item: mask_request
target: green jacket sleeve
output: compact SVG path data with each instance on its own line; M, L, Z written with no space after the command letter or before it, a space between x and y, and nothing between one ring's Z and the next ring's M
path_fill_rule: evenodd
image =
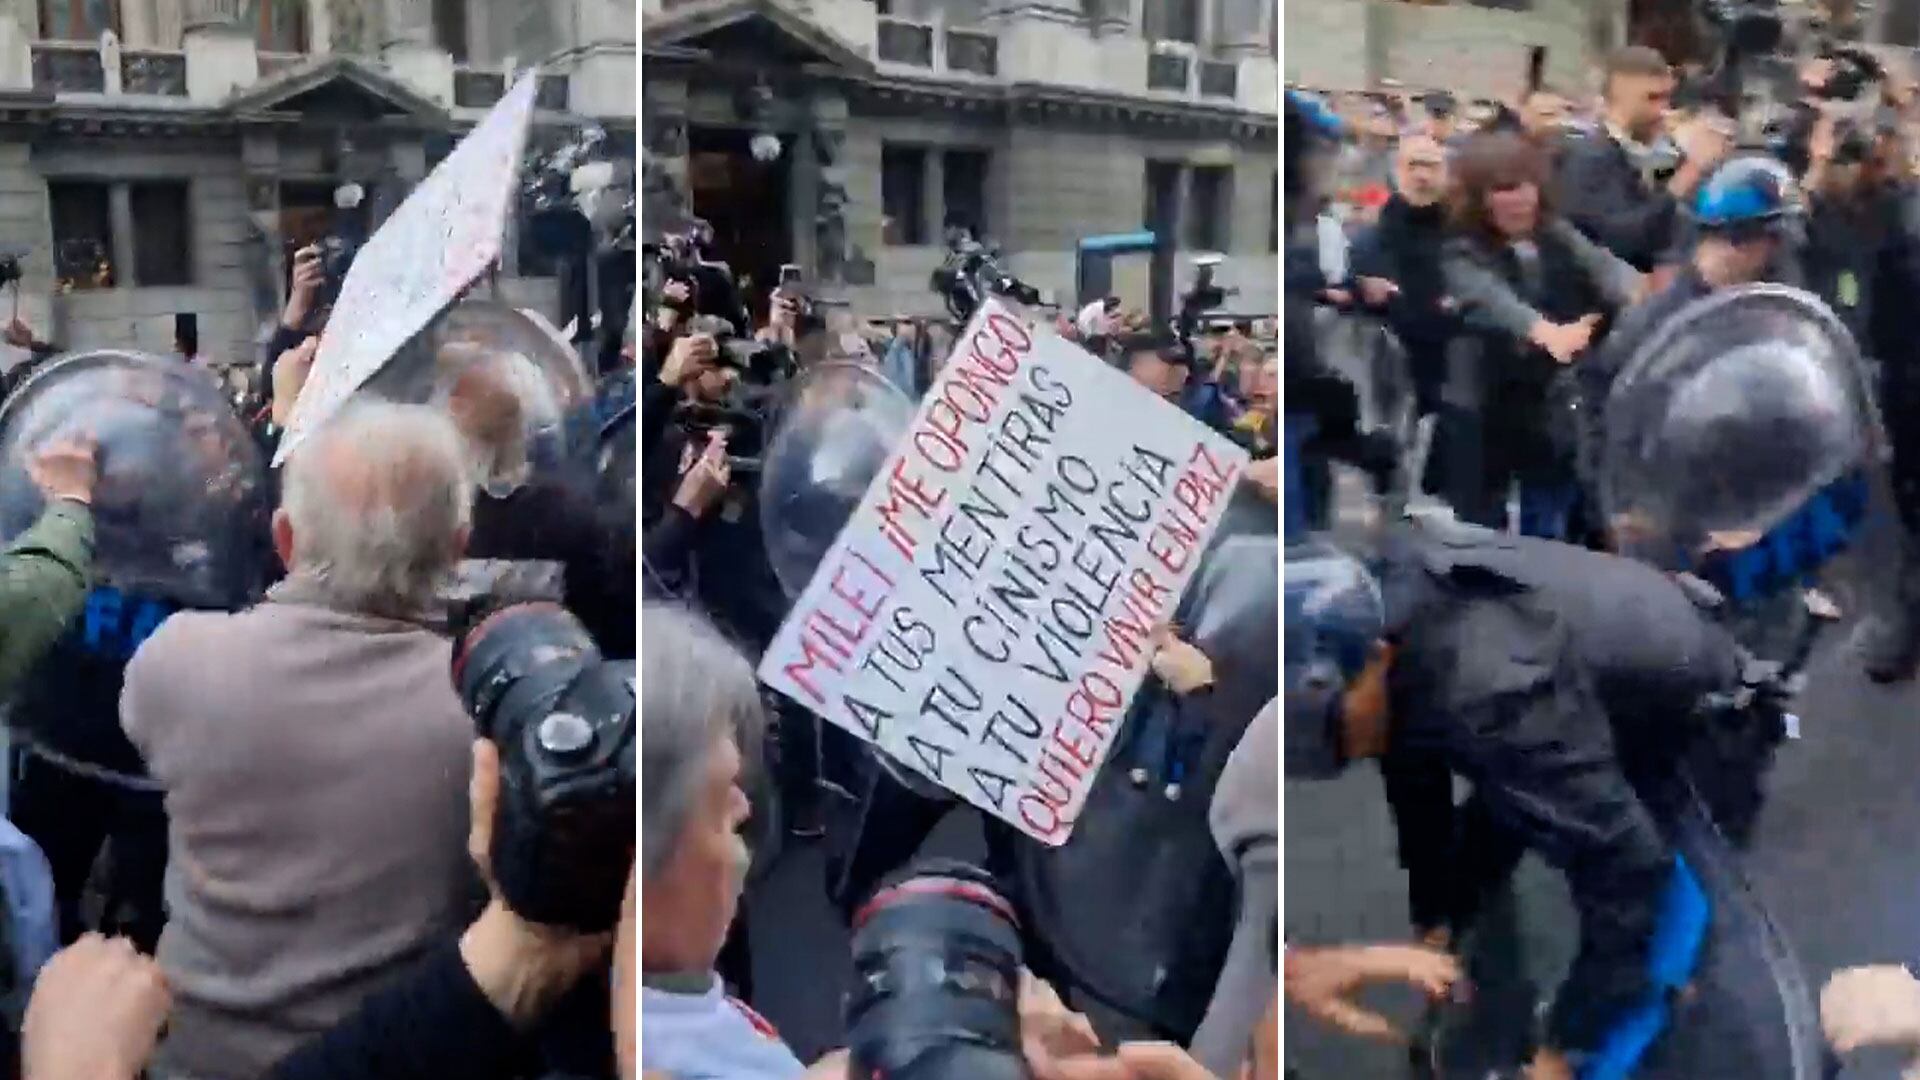
M0 552L0 695L8 694L59 638L80 611L90 586L94 544L94 522L88 507L68 500L51 504L35 524Z

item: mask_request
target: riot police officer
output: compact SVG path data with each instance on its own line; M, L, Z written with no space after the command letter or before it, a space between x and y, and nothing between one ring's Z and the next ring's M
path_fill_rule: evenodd
M1736 683L1741 659L1737 646L1665 574L1634 561L1558 543L1445 522L1405 525L1388 536L1375 572L1330 548L1290 549L1286 574L1286 757L1289 776L1326 776L1361 758L1381 758L1421 932L1441 941L1470 920L1485 893L1505 879L1526 847L1566 874L1580 917L1581 945L1534 1061L1537 1076L1572 1076L1572 1066L1615 1054L1625 1019L1679 986L1662 984L1659 972L1691 972L1707 927L1704 909L1665 913L1661 901L1670 889L1700 893L1693 871L1669 847L1648 804L1659 765L1686 750L1689 715L1704 694ZM1474 797L1456 811L1449 784L1452 773L1472 781Z
M1726 162L1714 171L1695 196L1690 222L1696 238L1686 261L1666 285L1625 312L1601 348L1574 367L1581 391L1582 429L1581 472L1590 487L1606 400L1620 371L1683 307L1719 289L1780 278L1784 263L1804 240L1806 211L1796 183L1785 167L1770 157L1745 155Z

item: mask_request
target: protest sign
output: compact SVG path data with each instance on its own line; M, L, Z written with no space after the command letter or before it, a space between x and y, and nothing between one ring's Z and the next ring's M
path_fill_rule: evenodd
M765 683L984 810L1050 846L1064 844L1152 659L1155 630L1170 618L1247 467L1245 452L1063 338L991 300L976 314L903 437L802 593L758 670Z
M354 391L371 379L400 349L487 272L500 259L537 90L537 75L529 71L406 199L363 246L347 274L320 343L313 369L297 403L273 463L278 467L304 436L338 412Z

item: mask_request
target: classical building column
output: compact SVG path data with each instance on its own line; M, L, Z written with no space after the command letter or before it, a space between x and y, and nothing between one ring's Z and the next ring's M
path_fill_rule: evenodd
M285 300L283 286L288 272L281 229L280 179L281 165L279 140L267 129L245 131L241 138L241 162L247 199L248 247L246 262L252 279L250 292L255 323L277 318Z
M36 5L20 0L0 0L0 91L31 89L32 81L30 44L36 35L38 18Z
M188 98L196 103L215 104L226 100L235 90L253 85L259 78L259 58L254 35L244 20L244 0L183 0L182 47L186 57Z
M1212 42L1222 59L1233 60L1268 54L1269 24L1274 15L1274 4L1269 0L1210 0L1206 9L1212 13L1212 37L1205 39Z
M684 228L686 218L693 212L688 183L688 86L685 79L662 78L646 80L640 124L642 174L638 180L641 200L641 219L651 241L665 233L675 233Z
M849 200L845 160L847 129L849 111L845 97L835 90L822 88L810 100L807 120L818 174L813 220L815 254L820 280L829 283L843 283L848 263L853 254L847 218Z
M394 77L443 108L453 106L453 60L451 54L434 40L431 0L381 0L382 22L381 55Z

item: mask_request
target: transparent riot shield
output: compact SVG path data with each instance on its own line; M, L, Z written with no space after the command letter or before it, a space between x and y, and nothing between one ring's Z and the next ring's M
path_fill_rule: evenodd
M1847 331L1825 305L1809 293L1781 286L1755 285L1716 292L1682 309L1626 362L1605 400L1596 473L1601 509L1617 551L1705 579L1736 608L1750 612L1782 594L1815 583L1837 555L1884 536L1892 521L1884 472L1885 440L1865 363Z
M759 517L766 553L783 591L790 600L798 597L913 420L914 405L898 388L869 366L833 360L810 368L790 391L774 431L767 438L759 490ZM952 794L874 748L867 757L890 778L923 798L949 802Z
M451 408L453 398L482 381L513 396L522 426L528 460L537 475L572 474L575 464L589 459L599 440L593 413L593 381L577 352L548 324L536 314L491 301L468 298L452 306L359 391L396 402Z
M1204 697L1175 700L1168 691L1143 689L1128 712L1108 761L1095 780L1070 840L1057 848L1025 843L1018 847L1022 907L1034 937L1045 946L1061 986L1119 1013L1126 1028L1191 1037L1201 1018L1225 953L1226 937L1211 931L1230 927L1234 917L1231 873L1212 841L1205 811L1220 770L1252 718L1279 693L1281 543L1269 504L1264 520L1230 514L1222 529L1242 528L1215 540L1176 615L1180 634L1209 656L1217 681ZM1151 768L1163 745L1174 755L1183 741L1190 743L1191 764L1176 794L1156 777L1140 785L1132 767Z
M32 526L45 507L25 468L34 455L51 442L78 437L94 440L99 449L99 478L94 494L95 586L82 617L28 679L8 712L13 736L73 769L128 786L142 786L143 767L119 730L112 702L77 708L74 696L111 679L116 696L119 672L145 636L179 608L234 609L257 599L268 577L271 553L267 532L267 473L262 453L210 372L178 360L131 352L102 351L68 356L41 369L0 407L0 532L10 541Z

